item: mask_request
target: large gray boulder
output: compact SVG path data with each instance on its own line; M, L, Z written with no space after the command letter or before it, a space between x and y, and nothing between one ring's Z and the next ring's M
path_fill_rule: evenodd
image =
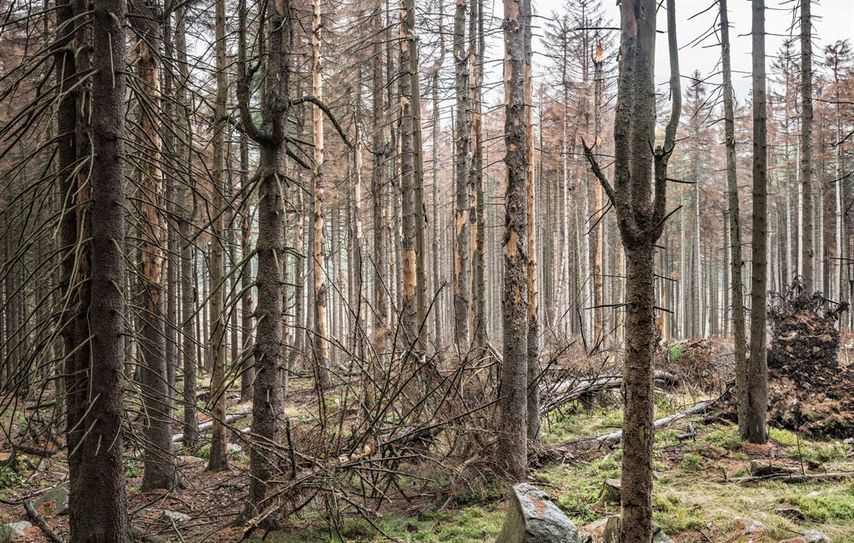
M578 529L552 501L546 493L530 484L522 483L514 486L510 495L505 522L495 543L578 543Z
M43 507L52 506L56 515L67 515L69 506L69 490L63 486L59 486L49 490L40 496L36 498L33 502L37 509L42 509Z

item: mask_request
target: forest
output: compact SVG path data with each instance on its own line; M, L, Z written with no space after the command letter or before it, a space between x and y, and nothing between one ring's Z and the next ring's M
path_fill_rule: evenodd
M504 543L854 543L854 108L854 4L849 0L501 0L0 0L0 541L61 543L346 542Z

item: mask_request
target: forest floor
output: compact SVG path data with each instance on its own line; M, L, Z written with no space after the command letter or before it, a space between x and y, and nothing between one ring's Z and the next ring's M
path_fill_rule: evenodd
M753 446L741 443L736 426L724 417L698 416L677 423L656 433L654 519L676 543L776 542L795 538L814 528L836 543L854 543L854 477L838 481L791 483L772 480L743 482L737 479L749 476L751 459L799 473L854 473L854 449L850 443L808 441L789 431L771 428L769 445ZM306 508L289 522L286 531L267 534L264 541L284 543L351 541L378 541L469 543L494 541L504 520L507 486L489 482L447 498L421 497L389 507L373 520L374 526L362 518L343 518L331 529L323 502ZM129 504L133 525L157 541L200 542L238 541L244 536L242 528L231 525L243 507L248 477L248 457L239 446L232 449L230 470L216 474L204 470L209 447L180 453L179 462L182 487L165 495L140 492L142 460L130 456L126 462ZM541 463L531 471L531 481L549 493L570 519L600 540L604 519L620 510L603 490L606 479L619 479L621 449L588 449L563 446L559 455L540 454ZM0 525L28 519L21 503L63 484L68 476L63 452L58 451L49 458L18 453L15 468L5 467L0 472ZM611 402L595 406L569 405L544 421L540 452L583 438L604 434L622 426L622 412ZM309 381L295 380L285 410L294 417L311 417L316 408ZM656 418L677 412L701 399L678 393L657 393ZM38 508L51 527L62 537L68 537L67 516L57 515L52 502ZM37 527L30 527L19 541L47 541ZM7 414L0 421L4 429L24 423L27 417L21 412L13 422ZM249 405L232 402L229 412L245 410ZM248 426L248 418L234 424L237 430ZM685 433L697 434L684 440Z

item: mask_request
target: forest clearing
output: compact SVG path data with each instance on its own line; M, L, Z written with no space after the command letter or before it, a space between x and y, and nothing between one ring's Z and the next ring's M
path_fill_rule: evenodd
M618 0L501 0L0 0L0 543L405 542L476 543L854 543L854 57L851 0Z

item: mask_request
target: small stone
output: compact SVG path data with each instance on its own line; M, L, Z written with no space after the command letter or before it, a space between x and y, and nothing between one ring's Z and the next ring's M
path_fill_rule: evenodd
M654 525L653 530L653 534L652 543L674 543L664 532L660 527Z
M546 493L530 484L522 483L514 486L510 495L506 517L501 531L497 538L495 543L578 543L578 529L552 501Z
M26 533L26 530L33 526L28 521L18 521L0 526L0 541L10 541L15 538L25 537Z
M186 455L181 455L177 457L177 466L182 467L197 465L205 465L205 460L199 457Z
M620 479L606 479L603 484L602 497L605 502L617 503L620 501L621 487L621 483Z
M753 519L746 519L744 522L744 534L748 535L761 533L763 531L767 528L763 522Z
M237 459L244 457L245 455L241 447L235 443L227 443L227 452L228 456L232 458Z
M34 500L33 503L37 508L41 508L44 504L54 504L55 510L55 514L60 515L67 515L69 506L69 492L63 485L52 489L46 492Z
M804 539L804 543L831 543L831 539L827 536L821 532L817 530L811 529L806 532L802 537Z
M603 535L603 543L619 543L620 539L620 516L611 516L607 518Z
M162 518L175 522L177 524L186 522L192 519L191 516L180 512L168 510L164 510L162 514Z

